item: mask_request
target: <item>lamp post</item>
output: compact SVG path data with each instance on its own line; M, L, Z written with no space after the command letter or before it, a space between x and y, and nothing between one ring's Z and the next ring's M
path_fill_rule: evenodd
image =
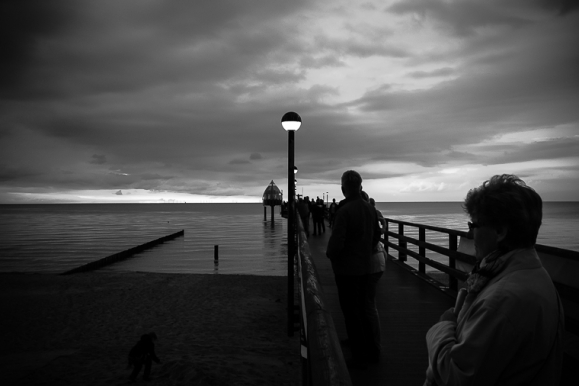
M287 313L287 328L288 336L293 336L294 289L294 271L295 239L295 218L296 214L295 209L295 173L298 171L294 164L294 138L295 132L301 127L301 118L296 112L289 112L284 114L281 120L282 126L288 133L288 231L287 235L288 247L288 273Z

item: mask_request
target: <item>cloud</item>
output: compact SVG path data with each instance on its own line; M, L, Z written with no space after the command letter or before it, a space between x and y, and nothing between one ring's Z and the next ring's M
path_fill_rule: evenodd
M408 76L415 78L422 78L435 77L448 76L452 75L456 73L454 69L449 67L445 67L430 71L415 71L408 73Z
M106 160L106 156L104 155L93 154L90 163L93 164L103 164L107 162Z
M236 159L229 161L228 165L241 165L250 164L250 161L242 159Z
M263 156L259 153L252 153L250 156L250 160L259 160L263 159Z
M516 28L523 27L530 22L526 19L519 16L515 13L508 13L506 7L483 1L459 0L455 1L433 0L409 0L395 3L388 8L388 12L400 14L413 14L426 21L435 21L439 27L447 30L453 34L462 37L468 37L476 34L483 28L501 27Z

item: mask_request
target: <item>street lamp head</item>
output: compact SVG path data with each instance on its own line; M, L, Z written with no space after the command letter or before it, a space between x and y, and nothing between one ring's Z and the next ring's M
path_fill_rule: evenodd
M302 122L301 118L297 113L293 112L288 112L282 117L281 122L284 129L284 130L289 131L297 131L300 127Z
M295 165L294 167L294 173L295 175L298 171L298 169Z

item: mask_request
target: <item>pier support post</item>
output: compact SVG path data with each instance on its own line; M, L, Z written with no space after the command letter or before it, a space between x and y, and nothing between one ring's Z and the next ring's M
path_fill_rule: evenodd
M219 265L219 261L218 250L219 246L217 245L215 245L214 248L214 265Z
M399 239L399 246L401 249L399 252L399 260L403 262L407 260L407 256L406 252L403 252L402 249L406 249L407 247L407 243L405 240ZM399 230L398 234L401 236L404 236L404 226L403 224L399 224Z
M264 205L264 221L267 221L267 206Z
M419 241L423 242L427 241L425 239L425 229L421 227L419 229ZM419 254L424 257L426 257L426 248L420 245L419 250ZM419 272L424 274L425 272L425 263L423 262L419 262Z
M457 235L455 234L449 234L449 250L453 251L457 251ZM449 274L449 286L451 290L457 291L458 289L458 283L457 279L453 276ZM449 257L449 267L456 269L456 259L453 257Z

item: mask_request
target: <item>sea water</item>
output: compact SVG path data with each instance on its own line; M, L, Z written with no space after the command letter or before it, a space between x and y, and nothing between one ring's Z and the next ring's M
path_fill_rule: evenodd
M420 202L416 203L377 203L376 207L382 212L385 217L420 224L426 224L438 227L457 230L468 231L468 223L470 219L463 209L461 202ZM579 228L579 202L544 202L542 223L537 240L537 243L575 251L579 251L579 239L577 235ZM426 230L425 234L427 242L449 248L449 236L444 233ZM436 261L448 264L449 258L432 251L426 250L426 256ZM418 228L405 225L404 230L406 236L418 239ZM418 262L409 256L408 264L416 268L418 267ZM418 246L408 243L408 248L418 253ZM393 223L390 227L390 231L397 233L399 228ZM399 253L391 249L390 253L397 257ZM390 241L397 244L398 240L392 238ZM435 268L426 267L427 271L431 271Z
M0 272L24 272L59 273L184 229L185 235L159 245L132 258L112 265L103 269L178 273L218 273L284 276L287 272L287 221L279 215L279 207L275 207L273 223L269 206L265 222L262 204L52 204L48 205L0 205ZM468 219L458 202L434 203L377 203L384 217L466 231ZM579 251L577 232L579 228L579 202L545 202L543 224L538 238L538 243ZM448 246L447 235L427 231L427 242ZM217 244L219 264L214 263L214 252ZM411 229L406 234L413 237Z

